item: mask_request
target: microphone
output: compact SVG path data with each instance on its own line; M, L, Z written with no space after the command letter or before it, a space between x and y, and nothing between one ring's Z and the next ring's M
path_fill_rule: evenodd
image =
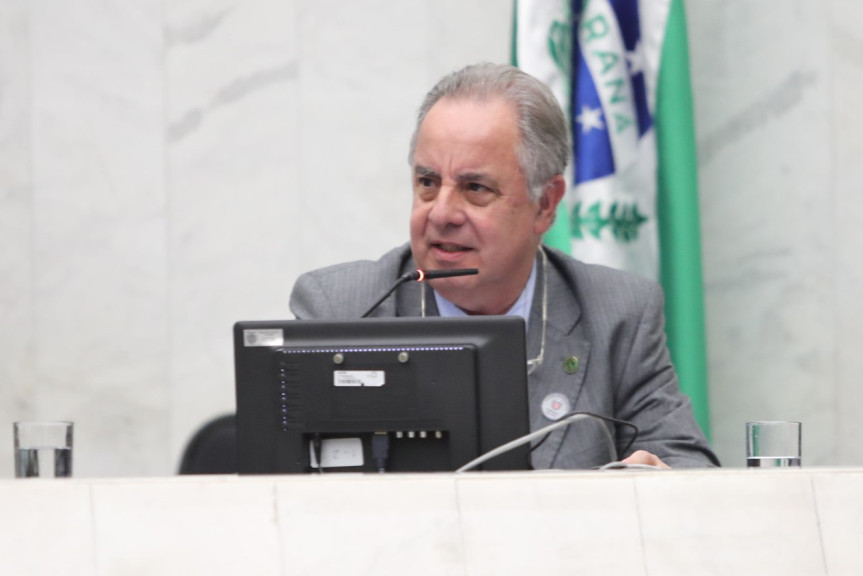
M440 278L452 277L478 274L478 269L454 269L432 270L425 271L421 269L418 269L414 271L405 274L400 278L406 278L406 280L404 281L413 280L420 282Z
M478 274L478 269L473 268L471 269L454 269L432 270L425 271L420 269L405 273L399 277L391 288L368 309L360 318L366 318L388 297L402 284L409 281L416 281L421 282L434 279Z

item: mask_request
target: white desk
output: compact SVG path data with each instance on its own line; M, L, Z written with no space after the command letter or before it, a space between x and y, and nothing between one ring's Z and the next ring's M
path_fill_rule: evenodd
M209 575L368 574L490 575L506 574L701 575L706 574L863 575L863 469L805 469L795 470L759 470L496 473L405 475L350 475L246 477L227 476L138 479L9 480L0 482L0 573L13 575L118 575L205 574Z

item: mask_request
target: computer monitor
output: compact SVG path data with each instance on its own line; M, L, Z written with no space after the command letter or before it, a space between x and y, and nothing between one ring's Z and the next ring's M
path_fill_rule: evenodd
M434 318L374 318L346 321L322 320L244 321L234 325L237 413L238 471L242 474L294 473L348 471L452 471L481 455L529 432L524 319L517 317ZM482 464L480 470L529 470L529 447L522 446Z

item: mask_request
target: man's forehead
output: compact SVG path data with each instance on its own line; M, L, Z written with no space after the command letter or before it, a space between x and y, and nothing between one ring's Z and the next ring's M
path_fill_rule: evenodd
M511 118L515 120L517 116L516 112L516 108L514 104L502 96L496 95L457 95L442 97L430 108L424 120L433 115L438 116L445 112L452 114L462 111L501 110L506 110Z

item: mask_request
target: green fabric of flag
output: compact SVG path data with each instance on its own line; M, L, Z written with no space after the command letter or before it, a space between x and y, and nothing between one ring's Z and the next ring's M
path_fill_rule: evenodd
M682 389L691 399L696 419L709 439L710 429L701 255L697 160L685 14L683 0L672 0L667 23L660 67L655 118L657 139L658 210L660 245L660 278L666 297L666 329L669 346Z

